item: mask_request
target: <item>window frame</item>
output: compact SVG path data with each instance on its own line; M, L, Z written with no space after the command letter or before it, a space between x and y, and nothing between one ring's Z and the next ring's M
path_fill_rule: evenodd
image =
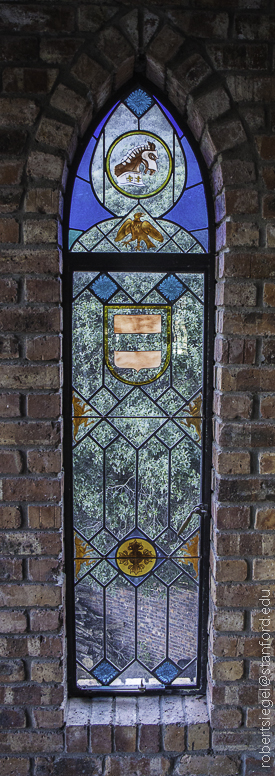
M207 507L207 517L202 518L201 529L202 564L200 580L198 635L198 652L197 656L198 674L197 687L183 688L171 687L146 689L145 695L157 695L166 694L197 695L205 693L206 684L208 599L209 591L210 509L211 499L211 482L210 478L212 443L213 346L214 334L214 211L208 171L198 145L183 121L180 115L157 88L139 77L130 82L117 93L113 97L96 116L79 145L69 172L64 205L63 240L64 368L64 494L65 540L66 602L67 637L67 652L68 664L67 671L69 696L80 697L95 697L99 695L139 695L143 692L137 688L128 691L123 688L109 686L83 689L77 686L76 676L75 625L74 596L74 562L72 495L71 418L72 375L72 284L73 272L89 270L105 271L150 272L158 271L204 272L205 278L204 355L204 414L206 419L203 425L203 440L202 501ZM69 217L71 199L76 172L81 159L95 128L117 101L125 98L127 94L136 88L142 88L155 95L170 112L183 130L200 166L206 197L209 221L209 252L202 254L163 254L82 253L70 252L68 248Z

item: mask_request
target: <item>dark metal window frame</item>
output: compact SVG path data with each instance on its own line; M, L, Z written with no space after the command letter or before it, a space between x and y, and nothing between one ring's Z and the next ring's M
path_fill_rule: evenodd
M200 582L200 598L198 632L200 637L198 643L198 673L197 686L184 689L175 687L146 689L146 695L174 694L195 695L204 693L206 688L207 638L208 597L209 591L209 537L211 486L210 482L212 435L213 350L214 328L214 250L215 240L213 203L207 167L196 142L177 111L165 98L163 94L144 79L140 77L129 83L114 96L96 116L96 120L91 124L79 146L69 173L64 208L63 235L63 290L64 322L64 462L65 476L64 499L65 531L65 564L67 581L66 616L67 625L68 679L68 691L70 696L86 696L127 694L138 695L141 691L137 689L126 690L113 687L86 689L81 689L77 686L76 677L74 588L74 562L72 489L71 421L72 373L72 280L74 271L88 271L167 272L204 273L205 278L204 355L204 401L203 412L204 418L202 440L202 501L207 507L207 516L202 519L201 530L202 564ZM73 253L68 251L68 240L70 205L76 172L82 156L95 128L115 102L124 98L129 92L139 87L155 94L167 108L184 131L198 161L202 174L208 208L210 251L204 254L147 254L139 255L115 253Z

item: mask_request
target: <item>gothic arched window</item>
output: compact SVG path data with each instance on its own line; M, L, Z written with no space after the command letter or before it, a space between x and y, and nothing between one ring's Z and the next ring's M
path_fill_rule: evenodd
M208 528L210 435L209 430L209 394L212 366L209 332L209 311L212 300L212 263L209 248L209 196L201 158L194 152L189 136L157 97L138 84L120 98L96 126L71 175L71 196L67 211L65 264L66 328L72 327L72 361L67 351L66 420L70 414L72 396L72 433L67 430L66 455L67 462L66 495L69 640L69 674L71 691L126 691L203 690L205 674L205 638L208 562ZM70 557L74 556L74 573Z

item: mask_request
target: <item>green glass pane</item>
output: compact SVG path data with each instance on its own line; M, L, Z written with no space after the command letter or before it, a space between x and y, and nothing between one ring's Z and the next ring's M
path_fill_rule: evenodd
M188 291L174 306L172 329L173 369L173 384L186 398L191 397L200 388L202 381L203 355L203 307Z
M102 340L102 328L103 324L102 311L102 305L90 292L86 291L74 302L73 310L73 386L84 396L89 397L101 384L101 368L103 351Z
M125 272L110 272L111 275L133 299L137 304L142 298L142 297L149 293L154 286L164 277L164 273L133 272L129 273ZM158 296L159 302L163 298L158 295Z
M101 526L103 515L103 451L88 437L76 447L73 453L74 487L74 523L76 527L88 537L97 529Z
M111 444L106 451L106 527L110 529L118 538L122 538L126 533L134 527L135 519L135 485L136 479L135 470L136 458L134 450L128 442L119 439Z
M139 526L147 533L149 537L154 538L167 524L168 496L168 452L160 442L153 438L139 451L139 479L138 484L139 508Z
M171 525L177 531L194 506L200 503L200 451L195 444L185 438L171 451ZM194 516L194 522L197 522L197 516Z
M73 275L73 295L75 296L79 293L95 278L98 273L99 272L79 272L75 271Z

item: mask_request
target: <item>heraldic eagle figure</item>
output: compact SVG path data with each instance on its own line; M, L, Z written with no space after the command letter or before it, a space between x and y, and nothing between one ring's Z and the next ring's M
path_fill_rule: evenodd
M163 237L159 231L149 222L146 220L141 223L141 218L144 213L138 212L134 214L134 220L128 218L119 229L115 238L115 242L123 240L127 235L131 234L130 239L123 244L127 246L130 242L137 241L135 251L141 251L140 244L143 239L144 240L148 249L156 246L151 242L150 237L160 242L163 242Z

